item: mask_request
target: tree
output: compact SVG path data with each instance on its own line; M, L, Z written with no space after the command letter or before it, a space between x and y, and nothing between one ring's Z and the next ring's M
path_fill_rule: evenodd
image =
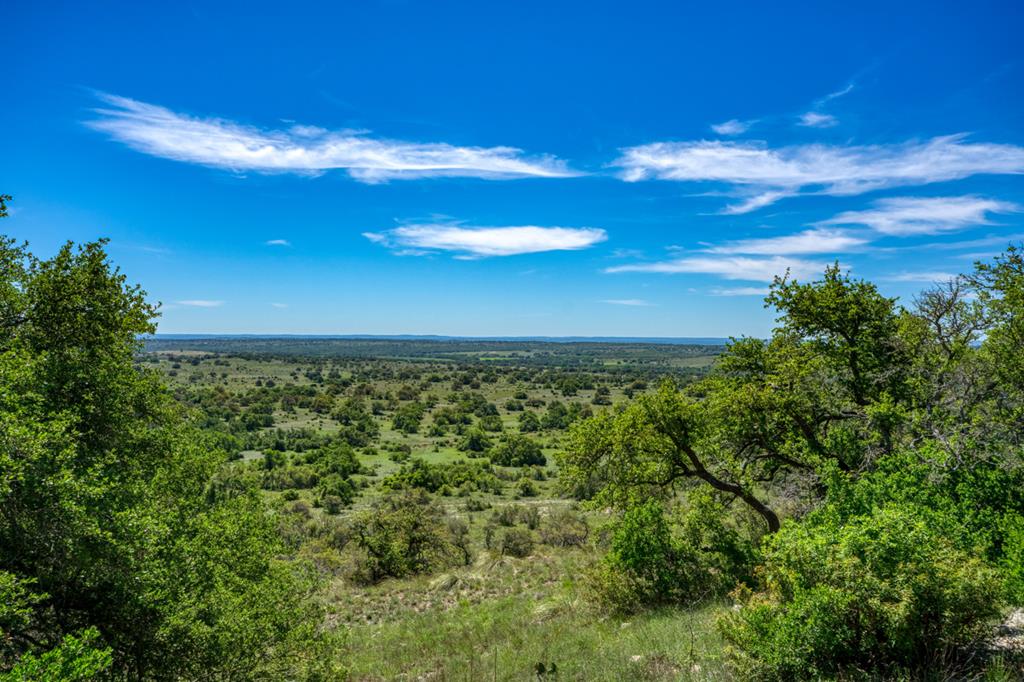
M724 495L741 500L762 517L769 533L779 530L780 518L764 491L783 475L804 476L813 487L815 476L834 467L849 472L869 465L873 457L892 448L892 423L910 401L908 356L898 332L901 314L893 300L881 296L873 285L844 276L837 267L829 267L820 281L804 284L777 277L765 302L780 311L779 325L769 341L747 338L731 341L709 377L682 390L666 382L656 392L642 396L618 413L601 415L575 428L563 460L563 478L568 487L591 491L598 480L600 499L626 507L634 500L673 493L683 481L701 481Z
M459 450L475 453L482 453L488 450L492 444L491 440L484 431L478 428L470 428L465 434L458 444Z
M520 414L519 419L519 429L521 433L531 433L539 431L541 427L541 423L535 412L527 410Z
M366 447L379 437L379 427L367 408L364 401L359 397L345 399L336 407L331 416L342 425L340 434L352 447Z
M537 465L542 466L546 464L546 459L539 444L526 436L518 434L507 434L498 445L493 448L489 456L493 463L502 466L519 467Z
M425 412L424 406L420 403L415 401L403 404L395 413L393 419L393 426L397 430L407 434L414 434L418 432L419 426Z
M424 490L413 488L390 494L375 504L371 510L358 516L352 525L356 544L364 553L357 578L369 583L376 582L386 577L401 577L426 572L435 567L450 564L457 553L465 560L463 549L455 551L443 511Z
M315 612L293 567L275 560L282 545L255 489L247 486L208 495L210 480L226 458L167 393L157 373L134 366L140 335L153 333L156 308L107 259L102 241L75 247L68 243L50 260L40 260L6 238L0 241L0 439L0 572L26 593L13 618L1 618L0 669L39 670L106 668L112 677L142 679L221 676L226 677L292 676L302 656L295 643L312 634Z

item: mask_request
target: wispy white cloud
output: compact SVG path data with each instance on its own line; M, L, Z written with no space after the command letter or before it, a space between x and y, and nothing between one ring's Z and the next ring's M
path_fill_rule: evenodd
M816 102L816 106L819 107L833 100L847 95L855 89L855 84L851 82L846 85L846 86L824 96Z
M192 307L211 308L219 307L223 305L225 301L217 300L211 300L193 299L191 300L181 300L176 302L180 305Z
M613 165L621 169L620 178L630 182L651 179L718 182L728 184L741 202L726 209L726 213L745 213L803 192L841 196L856 195L879 189L919 185L965 178L977 174L1024 174L1024 147L1006 144L968 142L965 134L960 134L898 144L855 146L837 146L814 144L770 148L763 143L711 141L656 143L626 148Z
M732 119L721 123L711 125L710 128L716 133L720 135L726 135L730 136L742 134L751 128L756 121L752 120L748 121L743 121L736 119Z
M548 155L528 157L515 147L469 147L438 143L417 143L372 138L360 131L344 130L330 131L312 126L295 125L283 130L263 129L217 118L198 118L175 112L164 107L101 92L99 96L108 106L94 110L100 116L86 124L140 152L163 158L229 170L316 175L331 169L342 169L359 181L371 183L394 179L451 176L496 179L530 177L568 177L580 174L569 169L563 161Z
M875 202L873 209L845 212L818 224L825 225L863 225L885 235L900 237L956 231L972 226L991 224L989 213L1007 213L1022 210L1019 205L1009 202L968 195L949 197L899 197L882 199Z
M271 246L283 246L288 247L292 245L288 240L282 239L273 239L265 242L266 245Z
M404 226L383 232L365 232L362 236L407 255L422 255L437 251L455 252L464 258L516 255L552 251L584 249L606 240L608 235L603 229L593 228L542 227L534 226L482 227L468 228L455 225L435 224L421 224Z
M289 304L278 302L271 302L270 305L275 308L282 309L287 308Z
M1024 233L1014 233L1005 235L991 235L977 239L956 241L952 242L934 242L918 248L949 250L955 250L974 249L988 247L993 247L1004 248L1011 244L1024 242Z
M677 274L700 274L713 275L732 280L759 281L772 281L776 275L783 275L788 270L793 277L804 279L822 272L827 266L823 263L780 256L764 258L756 258L741 256L690 256L659 262L630 264L606 268L605 273L622 273L631 272Z
M658 305L642 299L607 299L602 301L603 303L621 306L644 307L652 307Z
M805 127L822 128L827 128L836 126L839 122L837 118L833 115L814 111L807 111L799 117L798 125Z
M766 238L760 238L730 241L709 247L704 251L720 254L774 255L791 255L847 252L868 245L868 240L843 230L833 229L809 229L795 234Z
M805 127L818 128L829 128L838 125L839 121L835 116L821 111L822 108L832 101L848 94L854 89L855 85L851 82L839 90L830 93L815 101L812 109L802 114L798 118L798 125Z
M905 272L880 278L886 281L899 282L928 283L942 282L954 279L958 276L956 274L938 271L924 271L922 272Z
M710 291L711 295L728 297L743 296L757 296L761 297L766 296L769 292L768 287L735 287L733 288L715 288Z
M644 256L644 252L640 249L616 248L610 253L610 257L615 258L641 258Z

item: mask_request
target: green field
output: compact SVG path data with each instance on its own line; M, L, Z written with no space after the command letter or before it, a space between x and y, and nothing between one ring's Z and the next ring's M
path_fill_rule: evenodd
M311 559L327 579L319 597L327 609L327 623L344 633L343 655L354 679L532 679L539 663L557 670L558 679L599 680L644 679L722 679L725 672L714 616L725 606L707 605L696 611L668 609L619 619L595 609L587 600L584 575L601 555L594 543L565 547L543 543L539 526L557 510L573 509L595 538L610 519L600 511L580 509L558 489L556 460L569 424L543 426L528 435L540 445L547 464L528 469L533 491L524 497L515 485L524 475L521 468L494 466L501 489L441 491L437 498L447 517L464 520L468 526L473 562L422 575L362 585L347 579L349 556L320 541L322 526L340 524L371 507L383 495L382 482L411 458L435 464L482 461L459 448L460 434L482 420L440 433L429 432L436 415L457 407L459 396L471 394L499 419L488 434L495 442L508 433L519 433L520 415L530 411L542 420L552 404L575 405L583 417L644 392L666 377L683 384L702 374L715 361L717 347L592 344L525 344L496 350L487 344L453 350L449 344L377 342L378 357L363 357L366 345L259 343L241 346L221 341L175 343L166 340L149 343L139 362L160 369L179 398L202 414L208 428L232 434L239 459L233 466L261 472L264 455L259 439L283 432L308 431L335 438L342 426L331 415L332 405L353 395L365 395L379 434L369 445L355 449L363 471L353 477L359 489L350 504L330 515L318 504L316 487L263 492L287 523L317 527L317 532L302 531L297 556ZM486 537L514 527L526 530L538 539L527 557L504 555L500 549L487 549ZM394 411L413 401L428 406L415 434L394 427ZM493 520L501 509L532 509L527 523L517 519L507 528ZM256 406L269 413L272 424L246 429L240 420ZM301 453L284 449L285 460L299 461Z

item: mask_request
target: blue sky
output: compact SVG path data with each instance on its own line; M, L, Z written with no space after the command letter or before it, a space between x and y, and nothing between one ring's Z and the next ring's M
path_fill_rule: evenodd
M765 335L773 323L760 298L772 275L786 270L805 280L834 260L902 298L1024 239L1024 6L1016 2L929 3L605 3L529 2L173 3L14 3L6 9L0 55L7 76L0 97L0 190L16 196L3 230L47 256L65 241L110 237L110 253L130 278L163 303L162 332L687 336Z

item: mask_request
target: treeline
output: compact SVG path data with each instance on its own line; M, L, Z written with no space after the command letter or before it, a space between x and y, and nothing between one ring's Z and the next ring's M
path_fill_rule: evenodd
M484 362L501 366L566 367L576 369L596 368L611 372L641 368L666 370L678 366L678 361L717 355L723 346L706 344L681 344L578 342L442 340L417 340L245 337L241 338L146 338L144 345L145 352L191 351L256 359L275 359L298 363L330 358L375 359L400 359L426 362L441 360L456 365ZM609 359L622 368L603 366Z

